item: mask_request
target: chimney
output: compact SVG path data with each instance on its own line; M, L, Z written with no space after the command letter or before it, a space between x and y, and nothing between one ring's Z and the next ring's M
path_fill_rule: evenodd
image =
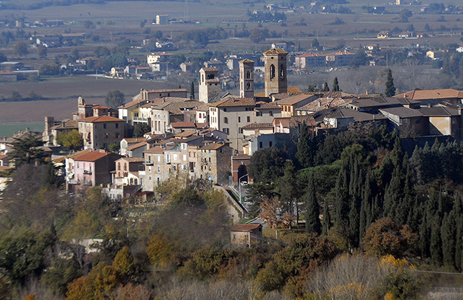
M431 103L428 103L427 107L430 108L432 107Z

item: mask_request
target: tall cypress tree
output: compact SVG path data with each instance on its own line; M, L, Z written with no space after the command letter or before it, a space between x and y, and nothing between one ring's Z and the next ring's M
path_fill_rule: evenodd
M346 228L348 224L349 203L348 186L348 177L347 168L344 163L339 172L336 183L335 190L336 195L334 203L334 215L333 220L335 225L341 228Z
M331 227L331 216L328 203L325 200L323 212L322 232L323 235L328 235L329 231Z
M333 86L332 91L340 91L338 80L338 79L339 78L335 77L333 82Z
M396 88L395 88L391 70L389 67L387 77L385 94L387 97L391 97L395 95L396 91Z
M190 95L190 99L195 99L195 92L194 81L191 82Z
M326 92L330 91L329 87L327 82L326 81L323 85L323 90L322 91Z
M316 196L314 176L313 173L309 175L308 191L305 195L306 211L306 232L314 232L320 235L321 231L321 225L319 216L320 212L319 205Z
M305 168L310 167L314 164L312 164L313 160L313 155L312 142L310 139L308 131L308 127L304 120L304 122L301 127L299 139L297 146L297 151L295 157L297 160L300 167Z

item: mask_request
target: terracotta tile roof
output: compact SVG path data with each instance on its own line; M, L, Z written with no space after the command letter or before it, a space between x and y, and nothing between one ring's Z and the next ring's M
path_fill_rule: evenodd
M331 107L334 107L343 105L350 102L346 100L341 98L319 98L301 107L297 108L296 107L296 111L305 111L310 113L314 113Z
M172 102L168 102L164 105L162 104L158 107L156 108L161 108L164 110L168 111L173 114L183 114L184 112L197 110L208 111L208 106L206 103L195 100L191 100L184 98L175 98ZM153 104L153 108L155 108L154 106Z
M214 107L233 107L252 106L256 106L255 102L253 98L229 98L210 104L209 105L209 106Z
M146 141L142 141L144 142L137 143L126 148L126 150L130 151L136 149L147 145L147 142Z
M135 97L133 98L135 99L122 105L117 108L125 109L130 108L134 106L141 105L148 103L150 102L146 100L140 100L139 98Z
M237 154L239 155L232 156L232 160L235 159L250 159L251 157L250 155L244 154Z
M283 54L287 54L287 52L281 49L277 48L273 48L268 50L263 53L265 55L274 55Z
M94 104L93 109L109 109L109 107L101 105L95 105Z
M98 160L106 156L113 154L114 153L109 152L91 151L91 152L76 156L74 159L76 161L82 161L93 162Z
M149 153L160 154L164 153L164 148L158 147L160 146L157 146L153 147L143 152L145 153Z
M318 98L318 97L311 93L302 93L304 94L295 95L291 97L279 101L278 103L280 106L283 105L294 105L298 103L306 100L311 99L312 101Z
M109 122L126 122L122 119L119 119L114 117L106 116L100 116L98 117L88 117L83 119L79 119L78 122L87 122L92 123Z
M73 154L66 156L66 158L74 158L81 155L91 152L93 151L89 149L87 149L85 150L79 151Z
M264 102L261 102L261 104L258 104L256 108L257 110L264 109L280 109L281 111L281 108L277 103L273 102L268 103Z
M7 166L0 166L0 172L7 171L5 170L13 169L13 167Z
M170 127L177 128L196 128L195 124L192 122L174 122L170 124L172 126Z
M394 96L396 98L406 98L412 100L420 100L435 99L458 98L463 98L463 91L459 91L454 89L435 89L433 90L415 90Z
M289 117L286 117L282 118L274 118L273 123L276 126L280 126L280 125L285 128L289 127L290 118Z
M8 157L8 155L4 154L6 155L1 155L0 158L0 160L2 160Z
M196 130L186 130L182 132L174 135L174 136L178 138L182 138L189 137L196 134Z
M122 140L124 140L128 143L137 143L139 142L146 141L146 138L125 138Z
M225 146L225 144L219 143L212 143L205 145L201 147L200 146L200 150L216 150L224 146Z
M53 162L60 163L65 162L66 158L67 157L63 156L52 160Z
M259 224L237 224L230 228L231 231L240 232L248 232L259 228L263 225Z
M241 63L248 64L246 63L250 64L255 62L249 59L244 59L238 62Z

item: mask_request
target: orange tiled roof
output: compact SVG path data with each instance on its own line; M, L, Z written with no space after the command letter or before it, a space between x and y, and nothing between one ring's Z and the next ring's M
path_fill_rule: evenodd
M153 147L143 152L145 153L149 153L162 154L164 152L164 148L158 147L160 146L157 146Z
M318 97L311 93L304 93L302 94L298 94L280 101L279 104L280 105L293 105L310 98L316 99Z
M145 141L138 143L130 146L125 149L130 151L141 147L146 145L148 143Z
M93 151L88 153L87 153L74 157L74 160L77 161L82 161L93 162L98 160L108 155L113 154L110 152L103 152L97 151Z
M228 98L211 104L208 106L215 107L230 107L249 106L256 106L255 102L253 98Z
M119 119L114 117L106 116L100 116L98 117L89 117L82 119L77 120L80 122L100 123L98 122L126 122L122 119Z
M248 232L256 229L262 226L261 224L235 224L231 229L231 231L244 232Z
M171 127L176 128L194 128L196 127L194 123L192 122L173 122L172 124L171 122Z
M457 98L463 98L463 91L459 91L454 89L435 89L433 90L415 90L394 96L396 98L406 98L412 100L419 100L434 99Z

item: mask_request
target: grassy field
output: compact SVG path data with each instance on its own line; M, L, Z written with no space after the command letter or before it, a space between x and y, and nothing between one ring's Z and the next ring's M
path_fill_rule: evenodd
M357 14L318 14L310 15L300 9L287 14L288 19L284 26L278 23L263 23L261 27L276 32L278 36L257 44L252 42L247 38L231 38L211 43L204 49L195 49L194 52L212 51L217 50L238 52L243 51L256 51L261 52L267 50L273 42L285 41L300 44L303 49L309 48L313 39L317 37L321 45L329 48L342 44L354 48L370 44L377 44L383 48L413 47L417 45L442 46L452 43L460 43L461 31L463 31L463 17L456 15L444 15L446 22L437 22L442 15L424 15L417 13L421 7L435 1L425 0L421 6L405 6L385 5L383 1L375 0L366 3L362 0L351 0L346 6L352 9ZM100 36L102 41L95 43L85 39L83 45L76 47L83 55L91 55L95 46L103 46L111 48L128 39L141 44L141 40L150 37L149 33L142 33L148 28L152 33L160 29L166 37L176 38L186 31L221 26L230 33L245 27L251 32L258 24L244 22L248 10L260 9L271 1L255 3L233 0L229 1L219 0L213 1L205 0L200 2L177 2L119 1L96 5L83 4L68 6L54 6L36 10L18 11L3 10L2 15L23 15L29 23L42 18L51 19L60 19L74 22L68 25L49 28L25 28L26 32L37 31L37 34L63 34L65 30L75 33L84 33ZM117 89L125 93L128 101L142 89L176 88L180 85L188 88L192 79L174 75L167 81L160 82L148 81L101 79L83 76L50 78L40 82L30 82L0 83L0 97L9 98L15 90L25 97L34 92L48 100L13 103L0 103L0 124L41 124L45 115L53 115L58 119L71 118L72 112L76 110L77 96L83 96L90 103L103 104L105 95L108 91ZM376 73L378 69L366 69L362 72L353 70L292 76L290 85L306 89L309 84L320 84L325 81L331 83L334 76L345 78L343 89L350 92L368 89L368 82L359 87L352 83L347 83L348 79L365 77L365 73L371 74L367 81ZM396 77L396 86L404 90L417 87L444 87L445 81L439 79L438 74L430 73L425 67L416 72L417 79L411 78L407 66L394 66L393 70ZM417 31L423 30L427 23L433 30L441 27L452 28L446 35L419 39L392 39L382 40L376 39L376 32L382 30L391 30L396 27L405 30L411 23ZM36 68L46 63L51 63L55 55L60 55L62 62L74 47L49 49L47 60L39 60L33 51L26 57L20 58L23 62ZM397 13L404 9L409 9L415 13L407 23L398 23L398 14L371 15L362 13L361 5L385 6L387 11ZM150 24L157 14L166 14L178 20L194 20L200 23L184 25L179 24L157 25ZM90 20L95 24L94 28L87 29L81 24L82 20ZM8 55L9 60L16 59L11 48L0 50ZM132 48L131 53L142 61L145 55ZM343 19L344 25L329 25L337 18ZM38 2L43 0L16 0L18 4ZM180 49L177 52L188 55L194 50ZM293 26L302 19L308 26ZM144 28L140 28L140 23L145 18L148 22ZM108 25L107 20L115 21L112 25ZM451 0L444 0L438 2L451 3ZM271 2L280 4L284 1ZM302 2L297 5L308 5ZM0 31L12 30L8 28Z
M43 122L41 123L25 123L5 124L0 124L0 137L10 137L14 135L14 133L16 133L20 131L26 131L26 128L29 128L30 131L43 131L44 129L44 124Z

